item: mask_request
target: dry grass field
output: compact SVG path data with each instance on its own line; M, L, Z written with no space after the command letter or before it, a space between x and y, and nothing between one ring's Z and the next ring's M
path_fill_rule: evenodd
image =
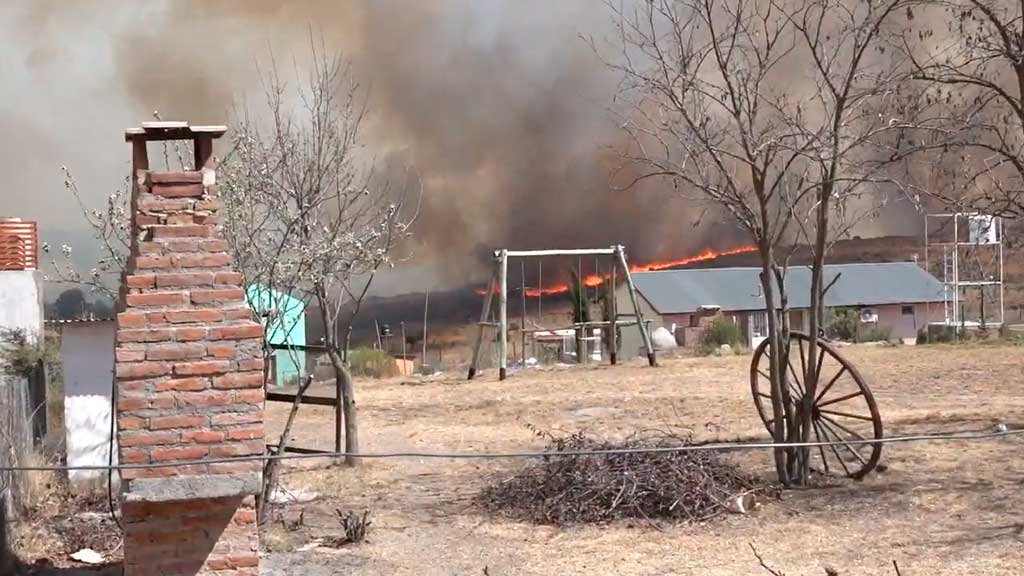
M286 487L313 489L321 495L316 502L289 506L267 534L265 571L272 574L521 575L602 573L628 575L695 574L723 575L764 574L749 548L752 542L768 563L790 575L823 574L829 565L842 574L893 574L894 559L905 576L956 574L1017 575L1024 570L1024 440L1014 437L995 441L889 445L883 450L884 471L857 482L839 478L823 487L787 492L781 500L769 500L750 515L727 515L701 525L655 526L640 521L565 528L535 526L488 516L472 500L488 479L522 464L514 461L366 460L359 469L291 467L283 479ZM610 439L648 428L689 429L698 440L766 435L751 402L748 380L750 356L667 359L657 369L641 364L524 371L500 383L492 372L470 383L461 374L426 382L400 379L357 382L364 451L500 451L543 448L544 443L527 426L555 432L585 431ZM969 429L991 429L996 423L1024 424L1024 346L925 346L892 348L852 347L843 350L870 380L889 435ZM373 523L366 542L337 549L326 547L296 552L312 538L340 532L334 510L371 510ZM293 442L310 447L331 448L333 423L328 407L304 407ZM773 474L768 453L761 452L730 455L742 469L769 482ZM269 405L271 427L282 425L287 406ZM296 521L302 511L304 527L290 532L282 524Z

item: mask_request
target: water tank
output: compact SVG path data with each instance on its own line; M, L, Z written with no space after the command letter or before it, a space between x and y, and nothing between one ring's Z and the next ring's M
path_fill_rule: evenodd
M990 215L976 214L968 216L969 238L970 243L979 244L993 244L998 242L997 228L995 216Z

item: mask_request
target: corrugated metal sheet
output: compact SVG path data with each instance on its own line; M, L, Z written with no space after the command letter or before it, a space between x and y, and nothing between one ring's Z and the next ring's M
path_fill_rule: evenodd
M660 314L690 313L696 311L700 306L715 305L726 311L763 310L765 306L758 268L722 268L718 269L697 269L634 273L633 278L638 290ZM839 278L826 295L826 305L830 307L877 305L943 301L943 288L941 282L912 262L870 263L826 265L825 276L826 284L839 274ZM809 308L810 288L810 268L801 266L789 268L786 279L790 308Z

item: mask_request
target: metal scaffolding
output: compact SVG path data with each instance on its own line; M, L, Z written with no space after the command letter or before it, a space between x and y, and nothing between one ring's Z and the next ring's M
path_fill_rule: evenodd
M943 286L943 324L960 328L973 327L1000 326L1005 322L1004 299L1004 267L1003 222L1001 217L975 212L958 212L954 213L926 214L925 219L925 269L941 278ZM990 321L986 313L986 295L992 292L998 311L998 321ZM971 294L977 294L979 306L976 314L967 309Z

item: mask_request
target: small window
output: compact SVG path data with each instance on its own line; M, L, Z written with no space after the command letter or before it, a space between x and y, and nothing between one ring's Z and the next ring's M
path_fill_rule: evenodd
M694 328L699 327L700 323L700 317L696 314L691 314L689 317L689 327Z
M906 316L913 316L914 314L914 307L910 305L905 305L901 307L901 315Z

